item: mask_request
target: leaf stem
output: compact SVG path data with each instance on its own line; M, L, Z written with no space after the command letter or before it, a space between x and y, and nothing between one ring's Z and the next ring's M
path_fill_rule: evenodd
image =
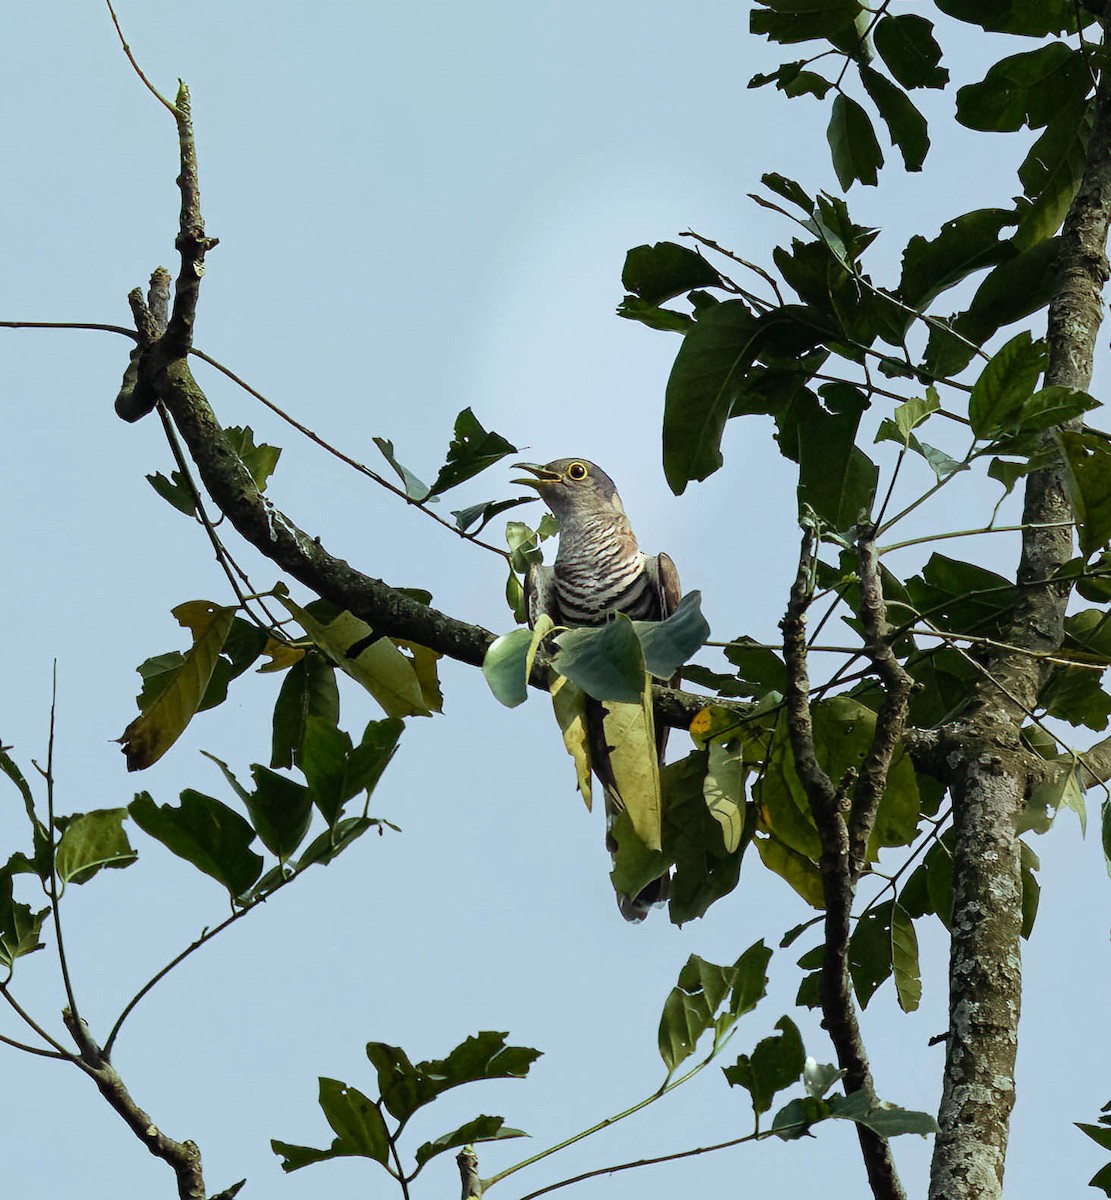
M698 1074L717 1056L722 1046L716 1046L707 1057L678 1078L666 1080L660 1088L632 1106L615 1114L520 1162L483 1181L484 1192L497 1183L511 1175L627 1118L644 1109Z

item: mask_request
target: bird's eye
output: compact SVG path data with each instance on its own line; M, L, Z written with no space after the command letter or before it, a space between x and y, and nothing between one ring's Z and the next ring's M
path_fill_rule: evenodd
M588 473L586 466L580 462L572 462L567 469L567 474L570 479L577 481L583 480L587 477Z

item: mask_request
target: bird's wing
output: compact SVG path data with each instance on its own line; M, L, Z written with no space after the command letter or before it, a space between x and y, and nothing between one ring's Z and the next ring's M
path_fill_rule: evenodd
M659 607L659 619L666 619L675 611L681 598L681 587L677 570L673 561L666 553L662 552L655 556L646 559L646 566L657 592Z
M526 574L524 585L527 619L530 628L534 628L539 617L546 614L557 624L561 623L558 608L558 601L554 584L554 571L551 566L531 564Z

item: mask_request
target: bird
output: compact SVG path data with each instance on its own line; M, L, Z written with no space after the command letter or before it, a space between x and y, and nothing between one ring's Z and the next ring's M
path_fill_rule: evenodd
M664 620L677 608L682 594L676 565L667 554L645 555L640 549L613 480L596 464L584 458L560 458L544 465L515 463L533 477L512 481L535 489L559 522L559 545L553 565L531 565L524 581L528 625L533 628L543 613L561 626L599 626L619 612L634 620ZM592 766L606 795L607 847L613 855L618 848L610 830L623 805L610 765L610 749L603 728L604 710L600 702L586 696L586 725ZM653 906L666 901L670 874L666 872L633 896L617 894L620 913L629 922L641 922ZM657 730L657 756L662 760L667 729Z

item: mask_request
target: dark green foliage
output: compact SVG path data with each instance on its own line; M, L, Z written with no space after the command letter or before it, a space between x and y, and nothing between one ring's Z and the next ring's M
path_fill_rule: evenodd
M622 282L625 288L643 303L655 307L668 300L698 288L720 286L722 280L717 270L701 255L688 248L672 242L662 242L636 247L628 251L622 275Z
M218 800L192 789L186 789L181 793L179 806L157 805L148 792L138 793L127 811L138 826L180 857L185 859L226 887L232 899L245 894L261 875L264 859L249 849L256 833L244 818Z
M925 18L912 13L889 14L881 18L873 32L875 47L887 68L898 83L907 88L943 88L949 81L949 71L938 65L943 54L933 35L933 23Z
M788 1017L784 1016L776 1024L779 1035L761 1040L750 1055L741 1054L733 1066L724 1068L723 1073L730 1086L741 1086L749 1092L754 1113L758 1116L768 1111L776 1094L794 1084L802 1074L805 1060L805 1050L798 1029Z
M713 1029L715 1050L740 1018L753 1010L766 993L768 964L772 952L760 941L750 946L731 967L718 966L692 954L680 972L676 985L666 999L660 1021L658 1041L661 1056L670 1075L694 1053L702 1036Z
M504 1033L482 1032L463 1041L444 1059L413 1063L401 1048L378 1042L367 1043L366 1053L377 1072L380 1098L372 1100L355 1088L332 1079L320 1078L319 1105L336 1136L329 1149L316 1149L273 1140L271 1145L286 1172L338 1157L362 1157L375 1161L393 1172L396 1144L410 1117L449 1089L484 1080L525 1077L540 1052L526 1047L506 1046ZM406 1178L412 1180L429 1161L442 1152L467 1144L527 1136L522 1131L506 1127L502 1117L480 1115L446 1134L420 1144L415 1153L415 1166ZM386 1113L397 1122L393 1130L387 1126Z
M834 168L842 188L847 191L855 181L874 186L878 181L878 171L884 161L870 118L862 106L843 93L838 93L833 102L827 133Z

